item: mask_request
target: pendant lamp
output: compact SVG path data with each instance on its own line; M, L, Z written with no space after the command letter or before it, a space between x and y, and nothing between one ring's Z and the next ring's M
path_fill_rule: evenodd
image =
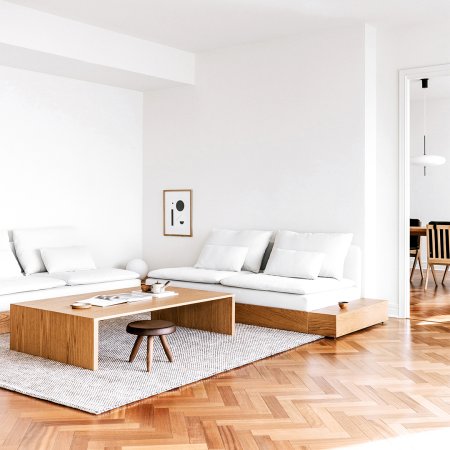
M442 156L434 155L427 154L426 149L426 90L428 87L428 79L421 79L422 89L424 94L423 109L423 122L424 126L423 139L423 155L418 156L411 158L411 163L415 165L419 165L423 166L424 170L424 176L426 176L426 169L427 167L443 165L446 161L446 158Z

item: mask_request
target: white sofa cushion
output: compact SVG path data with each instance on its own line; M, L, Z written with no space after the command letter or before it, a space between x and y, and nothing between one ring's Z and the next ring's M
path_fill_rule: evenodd
M329 277L339 279L343 278L344 264L353 237L353 233L301 233L289 231L278 231L274 243L274 250L279 248L282 249L325 253L325 255L321 269L319 273L319 277Z
M50 273L82 270L95 269L96 267L88 248L83 246L73 246L71 247L58 247L44 248L40 250L42 259L46 269Z
M43 290L52 288L65 286L67 284L62 280L49 277L28 276L26 277L22 276L18 277L0 281L0 296L10 294L23 292Z
M46 273L40 273L35 275L36 277L49 278L47 277L55 278L62 280L69 286L94 284L115 281L130 280L139 278L139 274L131 271L113 268L111 269L96 269L65 272L59 272L50 274Z
M236 304L247 304L278 308L303 311L311 311L333 305L337 305L338 301L352 301L361 298L360 289L356 286L339 288L332 290L302 295L278 292L247 289L214 284L204 284L181 281L173 281L173 287L182 287L186 288L222 292L235 295L235 300Z
M237 272L224 271L210 270L191 267L179 267L175 268L169 268L153 270L149 272L148 276L153 279L187 281L201 283L206 283L217 284L224 278L235 274Z
M221 279L221 285L248 289L298 294L302 295L333 290L341 288L354 286L356 284L351 280L344 279L340 280L332 278L318 278L314 280L295 278L282 277L264 274L242 273Z
M236 272L241 270L248 252L248 247L221 245L206 244L203 248L199 257L195 265L196 268L224 271L234 271Z
M90 294L97 295L94 293L105 292L111 290L128 290L131 288L138 289L140 286L140 279L133 279L131 280L126 280L101 283L86 285L68 286L66 285L49 289L42 289L34 291L21 292L4 295L0 295L0 312L9 310L12 303L38 300L84 294ZM44 278L42 273L28 276L27 278L34 277Z
M51 247L62 247L82 245L80 238L76 229L71 227L51 227L49 228L23 229L17 230L13 230L13 239L18 259L23 269L26 274L31 274L45 271L45 267L40 252L40 248Z
M307 279L316 279L318 276L325 256L323 253L298 251L294 250L288 250L277 248L272 251L264 273L270 275Z
M248 252L242 269L246 271L258 272L260 269L263 257L272 235L272 231L244 230L213 229L206 243L206 244L235 246L248 247Z
M22 276L22 272L20 267L10 247L9 249L0 249L0 280Z

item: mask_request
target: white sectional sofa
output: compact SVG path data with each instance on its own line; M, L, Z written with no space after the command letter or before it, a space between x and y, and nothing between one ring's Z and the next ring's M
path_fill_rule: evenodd
M307 322L307 316L303 314L336 304L341 301L353 301L361 298L361 255L360 248L351 244L352 235L347 233L298 233L287 231L278 231L272 247L272 232L253 231L213 230L195 266L158 269L149 272L147 283L152 283L156 280L172 280L172 286L234 293L236 301L236 321L258 325L281 327L298 331L306 331L304 324L299 325L298 321ZM237 248L248 247L247 255L242 263L242 255ZM241 264L241 270L224 270L228 268L235 269Z
M171 286L234 293L237 303L302 311L312 311L336 304L341 301L351 301L360 299L361 295L360 281L361 275L361 253L359 247L352 245L345 260L344 273L344 278L339 280L331 278L319 278L312 280L280 277L245 271L234 272L200 269L193 267L186 267L159 269L149 272L148 284L158 280L171 280Z
M114 268L96 268L88 250L84 247L76 229L71 227L52 227L48 228L14 230L11 232L12 242L7 231L0 231L0 312L8 311L11 303L80 294L115 290L136 287L140 286L139 274L130 271ZM51 274L46 270L46 263L51 269Z

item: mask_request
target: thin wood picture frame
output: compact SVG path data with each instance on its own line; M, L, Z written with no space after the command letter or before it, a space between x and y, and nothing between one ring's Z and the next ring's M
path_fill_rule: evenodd
M163 236L193 237L192 222L192 204L193 194L192 189L167 189L163 191Z

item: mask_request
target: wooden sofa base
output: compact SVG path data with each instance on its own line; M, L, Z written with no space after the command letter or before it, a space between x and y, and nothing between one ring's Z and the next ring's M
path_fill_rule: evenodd
M260 306L247 304L235 303L235 312L236 322L264 327L280 329L308 333L308 312L271 307Z
M236 322L266 327L321 335L335 338L378 324L386 322L388 318L388 302L384 300L361 299L350 302L346 310L342 310L336 305L308 312L236 303Z
M329 337L339 337L388 320L388 302L384 300L376 300L362 299L351 302L345 311L340 310L337 305L309 312L235 303L235 310L236 322L259 326L321 335ZM1 312L0 317L0 334L10 333L10 312Z

